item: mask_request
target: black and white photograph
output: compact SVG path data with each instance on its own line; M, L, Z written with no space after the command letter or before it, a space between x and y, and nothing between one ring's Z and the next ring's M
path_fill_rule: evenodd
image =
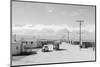
M56 3L29 1L22 1L12 0L11 3L11 66L18 66L33 65L52 64L65 63L84 62L95 62L96 60L96 14L96 6L94 5L84 5L61 3Z

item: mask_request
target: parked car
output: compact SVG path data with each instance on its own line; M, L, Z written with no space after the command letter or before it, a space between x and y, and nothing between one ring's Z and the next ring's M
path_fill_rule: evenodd
M49 52L49 48L48 45L44 45L42 49L43 52Z
M48 45L44 45L42 49L43 52L49 52L53 51L53 44L46 44Z

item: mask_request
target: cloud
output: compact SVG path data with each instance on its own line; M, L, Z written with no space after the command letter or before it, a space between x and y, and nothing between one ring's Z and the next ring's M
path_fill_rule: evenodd
M49 8L48 12L51 13L54 11L50 9Z
M95 32L95 24L88 24L90 25L86 25L83 29L89 32Z
M54 10L54 8L48 5L45 6L47 10L47 12L52 13Z
M79 27L74 27L66 25L68 24L57 25L53 25L55 24L51 25L38 24L34 25L28 24L27 25L19 26L14 26L12 27L12 31L14 34L25 35L30 35L34 36L32 35L38 36L39 35L41 37L49 38L47 37L53 38L51 37L56 38L54 37L58 38L62 37L64 34L66 38L68 36L67 32L70 32L70 39L75 40L79 40ZM95 40L95 25L94 24L90 24L88 25L84 25L86 26L82 27L82 39L85 40Z
M75 17L75 16L79 16L80 14L80 12L74 12L70 14L70 16Z
M65 29L70 32L75 31L79 31L79 27L74 27L66 25L68 24L56 25L53 24L51 25L38 24L34 25L29 24L22 26L14 26L12 27L13 33L24 33L25 35L26 32L30 33L31 31L31 34L33 30L34 31L37 33L43 33L41 32L45 30L46 31L44 32L49 31L48 33L50 33L50 31L58 32L59 31L63 30L64 33ZM82 30L90 32L95 32L95 25L94 24L90 24L88 25L84 25L86 26L82 27Z

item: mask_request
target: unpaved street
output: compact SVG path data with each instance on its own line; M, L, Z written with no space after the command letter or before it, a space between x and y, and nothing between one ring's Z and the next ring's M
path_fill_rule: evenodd
M67 62L82 61L88 61L95 60L95 50L94 52L92 48L85 49L81 49L81 51L78 45L73 45L64 43L60 45L60 48L63 50L59 50L57 51L53 50L52 52L41 52L41 49L39 49L37 54L25 56L23 57L19 57L19 60L17 56L15 57L11 57L14 58L12 59L17 58L17 60L12 60L12 65L24 65L33 64L37 64L52 63Z

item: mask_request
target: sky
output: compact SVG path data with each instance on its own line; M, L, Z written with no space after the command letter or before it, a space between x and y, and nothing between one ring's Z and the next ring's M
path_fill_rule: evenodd
M75 22L78 20L84 20L84 22L82 24L82 31L88 32L92 36L94 36L95 30L95 7L91 6L82 6L70 5L66 4L68 5L54 4L41 3L37 3L21 2L17 2L13 1L12 4L12 32L16 34L33 34L31 33L37 34L41 33L43 35L45 33L51 34L50 33L54 34L58 32L63 30L64 32L65 30L64 31L65 28L67 32L74 32L74 33L78 31L79 31L79 22Z

